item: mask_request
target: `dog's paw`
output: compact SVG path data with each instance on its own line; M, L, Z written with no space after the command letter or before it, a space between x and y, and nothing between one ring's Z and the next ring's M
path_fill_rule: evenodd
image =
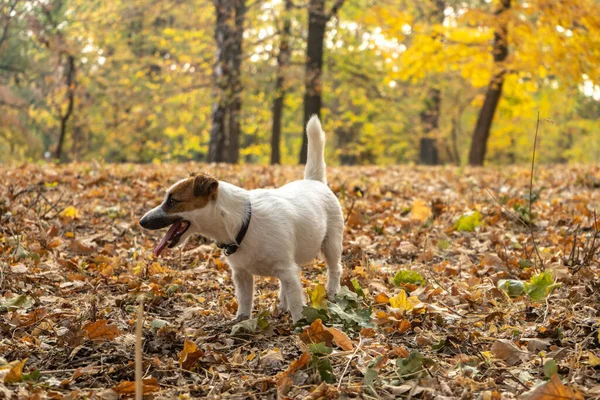
M333 287L328 287L326 291L328 300L332 302L336 301L335 300L335 298L338 293L340 289L340 286L338 285Z
M249 315L241 314L239 315L238 315L230 322L233 324L234 324L250 319L250 317Z

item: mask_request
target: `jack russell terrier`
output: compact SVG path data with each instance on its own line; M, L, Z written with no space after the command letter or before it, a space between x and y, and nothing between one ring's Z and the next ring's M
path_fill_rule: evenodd
M193 176L179 181L169 188L162 203L144 215L139 224L145 229L156 230L171 226L154 250L154 256L158 257L166 247L172 248L184 242L193 234L199 234L215 241L222 250L231 268L238 306L235 322L250 318L253 309L254 275L277 277L280 282L279 309L290 311L294 323L301 319L304 301L303 290L299 273L299 265L310 262L322 251L327 264L327 296L332 301L340 288L342 241L344 222L341 207L336 197L326 184L326 167L324 159L325 136L317 116L312 116L307 125L308 155L303 180L294 181L276 189L259 189L249 191L204 174Z

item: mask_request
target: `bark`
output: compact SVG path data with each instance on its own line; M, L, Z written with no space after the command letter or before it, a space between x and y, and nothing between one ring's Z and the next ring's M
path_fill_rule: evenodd
M307 159L307 138L305 130L305 126L312 115L317 115L320 119L320 112L322 104L322 94L321 79L323 60L324 37L326 30L326 25L330 18L335 15L344 2L344 0L336 0L329 13L325 12L325 0L309 0L308 17L309 23L307 44L305 76L304 115L303 128L303 138L300 156L300 164L305 164Z
M423 110L420 114L421 123L425 136L420 139L420 154L419 163L426 165L435 165L439 164L438 149L438 144L436 138L439 127L439 121L441 110L441 90L434 86L429 88L425 102L425 106ZM432 4L433 8L429 15L429 20L442 25L444 21L445 0L437 0Z
M67 125L72 114L74 106L75 78L76 72L74 56L68 54L67 59L66 75L67 97L67 109L64 114L60 115L60 134L54 157L59 160L61 159L64 140L66 135Z
M495 13L498 22L498 26L494 33L494 43L493 48L494 66L496 71L492 77L485 96L484 103L480 111L473 135L469 157L469 164L473 166L482 166L484 162L487 149L487 145L494 116L502 93L502 89L506 72L502 64L506 59L508 55L508 44L507 39L508 29L506 19L502 16L511 8L511 0L501 0L498 8Z
M210 133L208 162L222 162L237 163L239 158L239 144L241 128L240 118L241 108L241 71L243 28L244 18L246 9L244 0L214 0L216 14L215 39L217 46L216 60L214 70L214 78L216 83L215 94L215 101L212 112L212 124Z
M285 84L285 70L290 58L289 38L291 33L291 23L289 15L293 5L292 0L285 0L285 5L283 27L280 37L280 41L279 52L277 58L277 76L275 86L275 97L273 105L273 120L271 142L271 164L280 164L281 160L281 130L283 109L286 91Z

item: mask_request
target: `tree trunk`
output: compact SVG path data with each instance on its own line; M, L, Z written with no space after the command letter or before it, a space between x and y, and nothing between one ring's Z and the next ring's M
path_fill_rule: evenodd
M483 105L480 111L473 135L469 157L469 163L473 166L482 166L484 162L487 149L487 144L495 112L501 96L506 71L502 64L506 59L508 55L508 31L507 22L503 15L511 6L511 0L501 0L499 7L495 13L498 25L494 33L494 44L493 48L494 64L495 73L492 77L487 90Z
M239 155L241 131L241 116L242 102L241 97L242 91L241 74L242 48L244 25L244 20L246 9L245 4L245 0L233 0L233 6L235 13L234 25L231 37L231 46L229 58L231 65L229 92L232 97L229 106L229 114L228 157L227 162L234 164L239 162Z
M240 115L241 111L241 95L242 89L240 76L241 72L243 29L244 18L246 9L244 0L214 0L216 15L215 39L217 47L216 60L214 70L214 78L216 83L215 94L215 103L212 110L212 123L210 134L208 162L222 162L237 163L239 158L239 144L241 129Z
M282 118L286 88L285 87L285 70L290 58L290 50L288 40L291 33L291 23L289 15L293 5L292 0L285 0L285 5L283 27L280 38L279 52L277 58L277 77L275 85L275 97L273 105L273 119L271 143L271 164L280 164L281 160L280 149L281 151L281 130Z
M321 78L323 59L324 38L326 29L326 25L330 18L335 15L345 0L336 0L329 13L325 13L325 0L309 0L308 11L309 22L307 43L305 77L304 112L302 143L300 158L300 164L305 164L307 159L307 149L308 139L306 135L305 128L308 121L312 115L317 115L320 119L320 113L322 102L321 94L322 94Z
M66 134L67 124L72 114L74 105L75 77L76 72L74 56L68 54L67 59L66 75L67 97L67 109L65 113L60 115L60 133L55 153L55 159L61 160L63 145Z
M439 121L441 110L441 91L437 86L433 86L428 89L427 97L425 100L425 108L420 114L421 124L426 137L421 138L420 143L420 163L426 165L435 165L439 164L437 138L431 136L436 136L439 128ZM444 20L445 0L436 0L432 5L433 8L429 14L429 20L436 23L443 24Z

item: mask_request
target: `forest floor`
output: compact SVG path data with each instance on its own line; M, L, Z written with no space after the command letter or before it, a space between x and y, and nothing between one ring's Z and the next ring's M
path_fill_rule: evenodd
M319 259L301 269L308 300L304 321L293 327L289 315L276 311L278 281L268 278L256 278L254 319L234 327L230 322L237 308L230 272L215 245L198 237L154 260L151 250L164 232L145 232L138 224L139 217L162 200L164 189L193 170L207 168L216 177L248 189L280 186L303 175L300 167L161 165L109 165L91 164L0 166L0 398L114 398L133 395L137 306L141 297L144 305L143 340L144 393L155 398L432 398L535 399L600 398L600 233L594 209L600 209L600 171L599 167L536 166L531 211L529 207L530 171L525 167L474 169L406 167L341 167L328 169L329 184L341 202L347 222L344 240L344 287L334 304L324 300L325 266Z

